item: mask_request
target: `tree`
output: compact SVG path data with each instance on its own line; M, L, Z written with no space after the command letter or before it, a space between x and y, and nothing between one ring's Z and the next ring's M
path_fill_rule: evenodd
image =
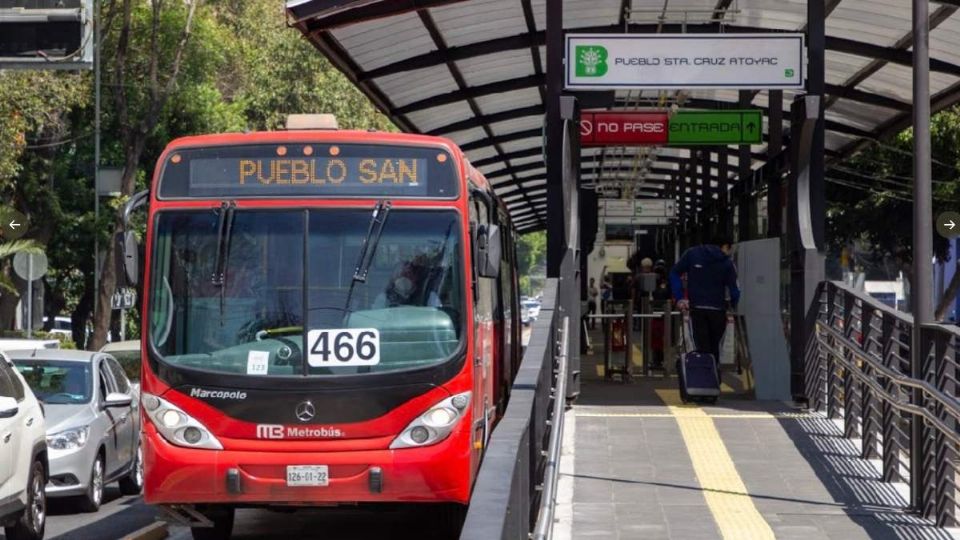
M517 257L518 273L520 276L520 287L522 294L527 295L532 294L534 289L531 278L536 270L545 264L546 250L546 235L545 231L538 231L519 236L516 247L517 251Z
M111 50L104 46L103 58L110 58L105 71L111 87L123 160L119 203L133 195L143 153L149 138L157 127L166 102L178 83L190 39L196 12L201 3L197 0L186 3L155 0L149 3L123 0L108 7L108 11L101 20L112 21L114 17L119 17L119 34ZM105 343L112 313L110 301L116 286L115 255L114 242L104 241L104 260L108 262L102 266L91 348L98 349ZM114 212L111 238L124 229L122 211L119 204Z
M28 217L26 238L31 239L37 250L43 250L55 233L57 221L50 219L50 212L58 207L60 198L55 181L57 165L55 157L61 152L66 138L68 145L89 135L88 129L74 136L70 110L84 103L88 95L90 77L86 74L42 71L16 71L12 72L0 72L0 200L10 207L19 210ZM0 292L0 329L12 328L21 294L25 288L25 282L14 278L8 264L0 268L0 280L16 288L5 287ZM78 193L70 193L69 197L76 197Z
M892 270L904 270L909 280L913 236L912 209L912 149L913 139L911 130L906 130L888 143L873 144L846 162L834 165L828 173L829 179L827 198L829 202L827 214L830 248L835 252L844 246L859 243L867 246L877 260L893 258ZM934 115L931 124L932 153L934 157L932 168L934 214L960 206L960 108L955 107ZM936 319L942 320L960 288L960 272L957 272L936 307ZM950 253L950 246L946 239L933 234L934 257L943 262L954 262L960 271L960 257Z

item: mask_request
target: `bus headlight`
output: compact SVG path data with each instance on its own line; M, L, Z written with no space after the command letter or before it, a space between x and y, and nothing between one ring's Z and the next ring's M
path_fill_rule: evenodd
M389 448L394 449L427 446L441 441L449 436L457 422L465 413L469 405L471 392L464 392L441 401L411 422L391 444Z
M146 413L164 439L175 445L184 447L222 450L223 446L209 430L199 422L171 403L155 395L144 393L142 399Z

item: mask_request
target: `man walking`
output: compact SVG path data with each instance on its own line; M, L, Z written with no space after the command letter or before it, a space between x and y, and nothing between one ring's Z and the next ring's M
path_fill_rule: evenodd
M729 290L729 308L735 308L740 297L736 269L729 256L731 249L731 241L724 237L717 237L708 244L692 247L686 251L672 269L669 276L671 289L681 311L689 310L690 314L694 341L699 352L710 352L714 357L715 361L719 363L720 353L720 345L726 326L727 294ZM687 275L687 299L683 295L682 273Z

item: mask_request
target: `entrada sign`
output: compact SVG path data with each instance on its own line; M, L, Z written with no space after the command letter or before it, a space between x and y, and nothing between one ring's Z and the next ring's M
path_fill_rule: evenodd
M681 111L671 116L669 124L669 144L678 146L689 145L725 145L762 144L763 122L761 110L748 110Z
M804 35L800 33L768 33L764 34L717 34L713 35L681 34L567 34L566 39L566 89L684 89L707 88L746 89L802 89L804 85Z
M586 111L581 114L581 145L586 146L646 146L669 145L673 146L758 144L762 143L763 123L762 111L755 109L742 110L679 111L671 115L663 111L590 112Z

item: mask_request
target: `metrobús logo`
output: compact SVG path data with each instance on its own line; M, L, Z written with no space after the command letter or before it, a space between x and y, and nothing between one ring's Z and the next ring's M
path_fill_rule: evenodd
M311 439L334 438L341 438L346 435L341 429L321 426L315 427L289 426L266 424L257 424L256 429L256 437L259 439Z
M209 390L197 387L193 387L190 391L190 397L205 399L219 399L240 400L244 400L248 397L246 391L236 390Z
M608 57L608 53L605 47L597 45L577 45L575 48L575 74L579 77L600 77L606 74L608 69L606 61Z

